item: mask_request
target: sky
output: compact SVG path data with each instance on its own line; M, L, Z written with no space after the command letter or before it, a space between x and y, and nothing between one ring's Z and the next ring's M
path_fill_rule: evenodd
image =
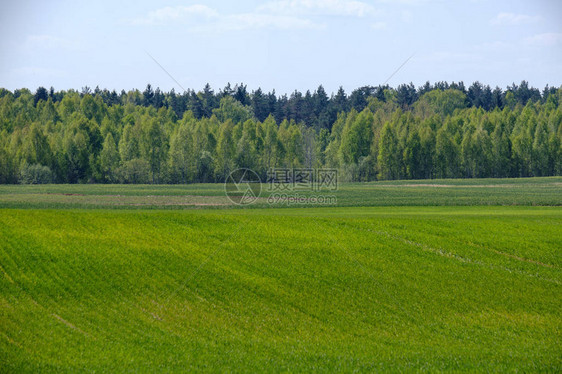
M562 0L505 1L467 0L343 0L131 1L84 1L80 0L58 1L2 0L0 4L0 86L8 89L27 88L33 91L39 86L79 90L85 86L121 90L144 89L148 83L165 91L191 89L200 90L209 82L216 92L228 84L245 83L250 91L260 88L280 94L316 89L321 83L329 94L341 86L348 92L360 86L388 83L392 86L413 82L417 87L428 81L463 81L468 85L475 81L503 88L526 79L531 85L542 89L545 85L562 86Z

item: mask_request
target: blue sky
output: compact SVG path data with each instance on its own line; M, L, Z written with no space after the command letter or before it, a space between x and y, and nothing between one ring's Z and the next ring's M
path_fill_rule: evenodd
M562 2L557 0L514 1L456 0L370 0L172 1L23 1L0 2L0 87L11 89L26 87L34 90L40 85L57 89L79 89L84 86L118 89L144 88L149 83L164 90L182 90L147 54L151 55L185 88L201 89L208 81L216 91L230 83L245 82L250 90L260 87L282 93L316 88L320 84L333 93L341 84L347 92L360 86L381 84L413 53L412 59L388 82L391 86L411 82L418 86L427 81L478 81L503 88L524 79L537 87L562 85Z

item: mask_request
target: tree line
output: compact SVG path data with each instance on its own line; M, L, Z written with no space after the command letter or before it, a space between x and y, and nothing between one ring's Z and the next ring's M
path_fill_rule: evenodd
M475 82L467 89L462 82L427 84L417 88L413 85L361 87L348 94L341 88L329 97L321 85L313 93L296 91L289 96L263 92L260 88L249 93L245 85L227 86L215 93L208 84L199 92L189 90L183 93L163 92L148 85L144 91L135 90L118 92L85 87L80 91L57 91L40 87L33 93L26 89L11 91L0 88L0 183L171 183L222 182L232 170L242 167L252 168L264 179L269 168L337 168L343 180L360 181L395 179L550 176L562 174L562 88L546 87L541 91L523 82L503 90Z

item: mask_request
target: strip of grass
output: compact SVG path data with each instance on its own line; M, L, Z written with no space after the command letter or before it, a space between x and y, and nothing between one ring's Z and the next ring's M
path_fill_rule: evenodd
M217 210L194 211L0 210L0 354L3 371L64 372L87 371L107 372L202 371L270 372L283 371L463 370L486 371L562 371L562 249L562 209L554 207L381 207L363 208Z
M335 197L335 206L437 206L502 205L521 205L558 206L562 205L562 177L542 178L494 179L479 179L404 181L396 181L365 183L341 183L337 191L302 191L288 192L293 196L297 195L305 198L305 204L293 204L282 200L272 206L279 207L296 206L303 207L310 206L308 198L319 195L331 197ZM239 208L225 196L224 186L220 184L197 184L195 185L74 185L0 186L0 208L27 208L58 209L62 208L113 209L210 209ZM268 202L268 197L277 192L268 190L265 184L261 197L256 203L244 208L262 208L271 206Z

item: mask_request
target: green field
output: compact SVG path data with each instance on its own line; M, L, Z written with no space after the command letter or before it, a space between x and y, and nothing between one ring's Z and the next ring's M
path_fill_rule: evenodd
M245 210L229 204L220 185L158 186L108 186L92 185L0 186L0 372L168 372L173 371L252 372L482 371L561 372L562 366L562 177L513 180L445 180L344 184L336 193L337 207L270 207L263 201Z
M478 205L525 205L562 206L562 177L546 177L540 178L505 179L454 179L349 183L340 184L337 191L297 191L298 195L308 196L321 194L336 197L337 202L336 206L348 207L371 206L455 206ZM122 209L211 209L238 208L225 195L224 184L158 185L97 185L77 184L73 185L0 185L0 208L41 208ZM248 208L270 208L267 198L273 193L264 185L261 196L256 203L243 207ZM285 208L288 204L278 203L272 205Z

